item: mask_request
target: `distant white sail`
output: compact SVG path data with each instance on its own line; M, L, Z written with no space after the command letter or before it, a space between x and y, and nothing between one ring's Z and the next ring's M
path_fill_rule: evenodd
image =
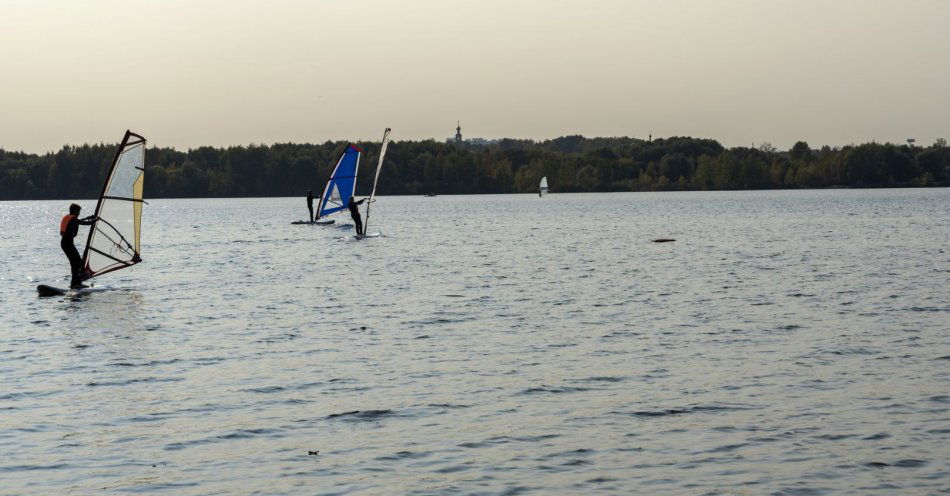
M369 222L369 218L370 208L374 198L378 180L388 146L389 142L389 136L391 129L386 127L382 142L376 171L373 186L369 200L367 203L366 214L366 218L363 227L364 233L368 232L367 229Z
M539 188L539 195L542 196L546 194L548 194L549 191L548 184L546 176L541 178Z
M141 221L144 186L144 151L147 140L140 135L127 131L114 160L100 196L95 212L97 219L91 227L83 256L84 278L86 279L133 265L141 261Z

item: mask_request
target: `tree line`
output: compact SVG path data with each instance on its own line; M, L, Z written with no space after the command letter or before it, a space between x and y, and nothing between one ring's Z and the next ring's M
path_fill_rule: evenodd
M815 149L801 141L785 152L768 145L726 148L715 140L681 137L647 140L623 137L601 138L567 136L544 141L505 139L488 146L437 142L433 140L392 142L389 146L377 193L385 195L453 194L537 192L540 178L546 175L552 192L577 192L872 187L950 186L950 149L942 139L927 147L872 143ZM346 142L327 142L320 144L285 143L218 148L205 146L184 151L154 146L146 150L146 198L284 196L304 195L309 188L319 194ZM31 154L0 149L0 200L37 199L89 199L98 196L116 150L116 144L84 144L44 154ZM358 194L369 194L380 143L355 143L363 149Z

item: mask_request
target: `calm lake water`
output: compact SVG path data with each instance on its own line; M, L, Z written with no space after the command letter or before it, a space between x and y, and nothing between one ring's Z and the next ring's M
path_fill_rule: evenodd
M950 189L580 194L379 198L369 226L386 237L353 241L351 228L289 225L306 215L304 199L151 200L144 213L143 263L97 280L118 289L79 297L37 298L35 284L65 285L68 265L58 246L58 223L69 202L0 202L0 453L0 492L7 494L464 494L911 495L950 494ZM676 243L651 243L661 237L677 238Z

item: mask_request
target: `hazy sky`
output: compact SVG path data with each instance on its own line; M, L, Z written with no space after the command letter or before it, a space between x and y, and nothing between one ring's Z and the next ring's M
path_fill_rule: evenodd
M86 0L82 1L0 0L0 148L38 152L54 150L66 143L117 142L127 127L146 136L151 144L178 147L284 142L321 142L328 139L379 139L384 127L392 126L394 139L443 139L453 134L458 119L466 137L510 137L543 139L577 133L587 136L689 136L714 138L730 146L768 141L783 149L801 138L814 145L917 138L923 145L950 136L950 0L471 0L258 0Z

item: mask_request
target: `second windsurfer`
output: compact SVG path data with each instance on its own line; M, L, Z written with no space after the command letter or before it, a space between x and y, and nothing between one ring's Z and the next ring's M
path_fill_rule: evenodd
M308 190L307 199L307 205L309 212L309 221L314 223L313 202L314 198L312 190Z
M366 198L365 198L356 202L351 195L347 207L349 209L350 213L355 225L357 235L363 235L362 221L358 206L366 201Z

